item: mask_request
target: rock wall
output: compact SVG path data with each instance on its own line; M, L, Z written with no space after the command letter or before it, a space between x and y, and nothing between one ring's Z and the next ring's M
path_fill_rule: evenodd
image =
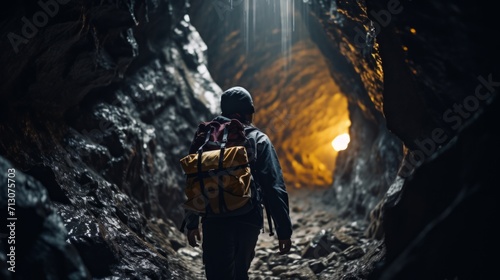
M492 131L498 116L498 85L496 81L500 76L497 51L499 43L492 41L491 36L494 32L494 9L488 4L445 1L440 3L429 1L368 1L367 5L370 18L379 23L377 34L384 72L384 111L388 126L405 144L408 150L400 169L398 178L391 187L380 208L387 253L385 260L371 279L487 279L496 276L493 260L487 255L489 250L497 251L496 237L488 216L500 212L493 198L498 196L498 181L493 174L498 168L498 142Z
M23 237L29 236L46 249L23 249L37 244L21 244L16 250L19 267L27 264L41 268L29 271L30 275L12 274L17 279L38 279L68 275L64 279L104 278L113 276L118 278L187 279L190 274L188 267L175 252L184 245L181 234L176 228L181 224L182 214L179 204L183 196L181 185L183 176L177 159L186 153L196 124L217 112L219 89L206 69L206 47L186 15L187 1L113 1L109 2L83 1L10 2L3 11L0 36L2 69L0 135L0 154L2 158L2 181L7 181L4 168L15 169L20 179L25 178L37 187L36 192L47 195L39 200L49 212L32 217L25 211L38 211L22 199L30 193L18 192L18 222L25 225L32 222L57 224L45 230L21 226L16 229L19 243L29 241ZM67 258L67 267L54 266L50 269L50 263ZM7 184L1 184L2 197L7 194ZM3 252L7 251L6 239L2 238ZM2 274L7 275L6 266L2 260ZM7 211L2 203L2 214Z
M310 27L313 40L321 48L325 58L329 61L331 75L336 82L342 88L349 100L349 117L352 123L349 129L351 140L349 148L339 153L334 174L334 181L323 201L336 207L342 217L368 218L371 212L384 196L396 177L398 167L402 159L404 148L400 139L387 128L386 120L383 113L384 101L382 96L384 88L383 79L384 75L378 42L373 31L371 22L367 14L364 2L339 1L310 1L311 8Z

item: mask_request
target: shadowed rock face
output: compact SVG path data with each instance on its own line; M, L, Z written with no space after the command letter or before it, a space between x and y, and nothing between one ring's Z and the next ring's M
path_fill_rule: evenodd
M490 40L495 25L493 7L484 3L471 5L449 1L437 3L430 1L416 2L402 1L400 5L401 15L393 15L388 23L380 29L378 39L384 72L384 110L389 128L400 137L409 149L399 173L402 179L398 179L389 191L382 208L383 225L387 250L386 260L371 279L488 279L497 274L495 265L488 255L489 250L498 250L497 239L488 216L500 210L495 200L498 195L498 180L494 174L499 166L498 160L499 152L497 139L493 132L498 118L498 80L500 76L496 51L500 43ZM375 20L390 7L389 1L368 1L367 5L371 19Z
M1 87L0 155L10 160L9 168L41 182L46 187L47 201L60 216L67 233L58 228L57 248L19 252L19 265L26 263L35 266L52 265L54 270L34 270L31 279L49 278L76 270L72 279L82 279L89 275L95 278L111 277L145 279L187 279L190 272L175 251L185 244L177 228L183 218L179 203L183 197L181 185L182 175L178 160L187 151L193 130L200 121L210 117L217 109L217 99L220 89L212 80L206 68L205 45L186 17L186 1L122 1L106 2L70 1L65 4L49 0L54 15L14 49L8 38L13 33L23 37L29 28L23 26L24 18L31 20L45 9L34 4L13 3L2 11L1 48L2 74L4 78ZM52 237L50 231L35 231L26 226L16 229L21 243L27 235L42 240ZM33 217L33 222L48 223L55 213ZM68 258L68 268L58 268L50 262ZM6 184L1 184L2 195L6 194ZM23 218L25 224L32 220L29 215ZM68 249L60 248L59 243L67 244ZM6 212L6 205L2 204L2 213ZM3 260L2 273L7 272Z
M92 279L78 252L72 244L66 242L68 233L59 214L50 202L47 192L44 186L32 177L13 169L13 164L0 157L0 167L3 171L0 178L4 183L1 189L0 198L0 206L1 211L0 218L7 223L2 229L2 244L0 248L1 272L2 279L37 279L44 275L57 275L58 279Z

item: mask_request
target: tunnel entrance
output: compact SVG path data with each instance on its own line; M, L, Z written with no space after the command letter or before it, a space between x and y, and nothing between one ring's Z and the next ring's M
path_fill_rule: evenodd
M253 94L256 110L254 124L268 134L275 146L281 161L285 180L288 186L299 188L303 187L332 186L336 159L340 149L332 147L332 141L340 135L349 134L350 123L347 98L334 81L329 70L329 61L309 36L308 23L304 18L308 16L309 5L305 4L300 5L295 1L237 1L225 3L218 1L192 1L190 17L192 23L208 46L208 67L215 81L224 89L237 85L245 87ZM344 144L348 143L344 135Z

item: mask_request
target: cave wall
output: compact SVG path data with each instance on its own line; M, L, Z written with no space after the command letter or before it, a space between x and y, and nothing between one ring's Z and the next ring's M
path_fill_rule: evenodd
M324 201L336 207L342 217L355 217L368 218L375 207L385 195L388 189L396 177L397 171L403 156L403 146L401 140L387 128L386 121L383 111L384 102L382 94L384 89L383 79L384 75L378 42L374 36L370 19L367 14L364 2L340 1L310 1L311 11L309 24L313 40L321 49L325 57L329 62L331 75L348 98L350 118L352 123L349 130L351 137L351 142L348 149L340 152L334 173L335 179ZM372 237L380 237L375 228L372 233L367 233Z
M363 108L373 108L382 113L384 120L376 123L386 126L392 137L384 139L383 133L368 122L356 122L355 116L350 130L366 134L368 139L379 139L373 150L365 149L357 158L341 153L337 161L338 170L346 185L358 180L350 166L360 167L367 156L374 165L371 174L382 174L389 189L371 212L371 225L367 231L367 236L384 239L387 251L386 258L370 279L485 279L496 275L492 259L488 256L486 246L496 250L495 234L488 216L499 211L491 197L497 197L497 181L490 172L498 167L496 141L492 131L498 110L497 86L498 68L498 43L492 41L494 22L493 8L484 3L475 4L398 1L318 1L319 5L313 11L325 28L332 42L321 46L331 46L338 42L338 48L358 75L365 87L366 95L351 95L361 104L368 96L373 105L350 108L351 115L359 114L366 118ZM374 156L379 151L392 158L386 166ZM397 147L400 140L403 144L403 152L390 153L389 147ZM354 193L344 192L343 201L353 201ZM367 74L374 70L380 71L380 76ZM349 203L347 209L357 209L355 203ZM340 85L343 78L357 75L340 75ZM478 240L474 245L463 240ZM380 77L368 83L370 77ZM371 184L363 182L361 189ZM356 128L355 123L364 125Z
M494 74L498 69L496 56L489 57L498 48L498 43L492 40L491 35L494 30L494 16L485 2L467 6L464 2L456 3L447 2L439 3L424 2L416 4L410 1L369 1L367 5L369 18L378 25L376 32L383 63L384 75L384 113L387 119L389 129L398 135L410 149L425 152L428 157L433 151L425 151L426 139L441 138L446 140L436 142L437 146L447 143L463 125L486 105L496 84ZM436 128L441 129L444 136L436 137Z
M29 236L44 247L26 251L21 244L17 249L18 265L29 264L38 267L66 258L68 265L29 271L25 279L56 277L78 279L114 277L122 278L186 279L190 277L189 267L176 256L176 250L186 245L178 228L181 222L182 174L178 160L188 150L193 130L199 122L212 116L218 109L218 95L222 92L206 69L206 46L186 16L187 1L48 1L43 6L36 1L14 2L7 4L2 11L1 34L1 75L0 152L3 167L15 169L21 185L22 177L35 185L38 193L46 194L42 201L47 213L34 218L24 212L38 211L20 198L31 195L19 188L17 209L19 213L18 242ZM35 229L26 225L31 222L51 223L57 224L49 229ZM22 278L20 274L10 274L2 261L2 274ZM8 251L6 240L2 239L2 260ZM1 184L2 195L7 194L7 184ZM56 240L46 246L42 241L48 239ZM2 215L7 212L7 204L2 204ZM0 176L6 182L8 174L3 172Z
M10 191L3 187L0 196L0 207L3 211L0 215L1 220L6 222L6 234L2 228L2 246L0 246L0 273L1 279L39 279L44 276L60 275L61 278L72 279L91 279L88 271L75 247L66 241L68 233L58 212L51 204L46 188L38 181L32 177L15 170L12 163L0 156L0 166L4 173L1 177L3 182L8 183Z
M498 196L498 181L492 173L498 167L496 138L493 133L498 111L498 81L499 73L497 49L499 43L492 40L495 24L493 8L485 3L446 2L378 1L354 2L348 1L319 1L324 15L323 23L331 23L328 32L340 42L344 38L371 54L375 58L351 60L356 64L373 61L368 68L354 67L362 70L381 69L382 86L373 91L368 90L370 99L383 115L388 130L404 143L404 158L397 170L397 177L387 181L391 187L371 213L371 225L367 232L368 236L384 239L387 252L385 259L370 279L486 279L496 275L493 261L487 252L497 248L494 230L488 216L499 213L494 198ZM343 13L350 19L361 19L362 25L355 25L348 29L332 28L341 25ZM355 48L347 48L345 55L348 59L357 53ZM341 167L340 161L348 162L349 157L345 155L337 160L337 165ZM346 177L346 182L355 181L355 177ZM388 148L382 140L381 149ZM381 169L389 171L393 167Z
M496 236L489 217L500 212L494 201L498 194L498 180L493 174L498 168L498 141L493 128L498 117L498 82L499 72L497 51L499 44L491 39L495 26L493 7L483 2L473 3L446 1L437 2L429 1L368 1L367 5L370 18L378 23L377 35L384 72L384 111L388 126L405 144L408 149L400 169L398 178L391 187L381 206L380 219L382 223L387 251L386 259L371 279L487 279L496 276L495 264L487 252L497 250Z

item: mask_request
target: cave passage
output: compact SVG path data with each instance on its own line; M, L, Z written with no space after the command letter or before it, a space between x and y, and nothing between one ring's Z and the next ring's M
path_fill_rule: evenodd
M260 234L250 274L252 280L302 279L307 280L493 279L497 277L495 252L499 251L495 217L500 213L498 124L500 76L498 58L499 43L491 36L498 33L497 10L494 2L383 0L146 0L84 1L43 0L39 1L7 1L0 12L0 183L0 262L0 279L128 279L193 280L204 279L201 248L190 247L180 227L184 215L185 177L178 161L187 154L196 126L218 114L219 98L223 90L240 84L254 94L256 125L269 135L279 155L289 195L293 232L291 254L278 255L276 235Z
M338 152L332 146L332 142L337 136L349 133L350 122L346 96L337 85L330 72L329 62L309 36L307 20L309 5L295 1L235 1L231 7L214 7L213 2L193 1L191 12L191 20L207 44L208 50L208 67L216 82L224 89L236 85L245 86L253 95L256 108L255 125L265 131L274 143L281 161L285 180L288 186L297 188L304 187L331 186Z

